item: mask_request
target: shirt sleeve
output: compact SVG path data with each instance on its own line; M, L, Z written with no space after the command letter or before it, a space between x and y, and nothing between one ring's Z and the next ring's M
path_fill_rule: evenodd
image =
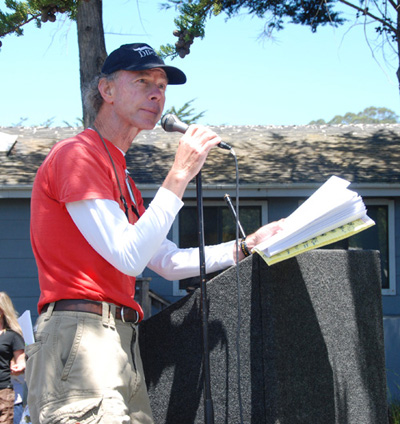
M14 334L13 345L13 351L22 350L26 349L25 348L25 343L23 338L20 334L16 333Z
M200 273L200 260L198 248L193 248L179 249L174 243L167 239L165 239L162 245L151 259L147 267L168 280L176 280L198 276ZM205 264L206 274L225 269L235 264L233 257L234 241L232 241L211 246L205 246Z
M131 276L136 276L142 273L148 262L164 241L177 213L183 205L180 199L167 189L160 188L146 211L134 225L130 225L116 201L105 199L90 199L67 203L66 207L74 222L89 244L105 259L120 271Z
M183 204L180 199L167 189L160 188L147 210L134 225L129 224L124 214L116 202L108 199L90 199L67 203L66 207L72 219L90 245L105 259L120 271L128 275L137 276L141 274L146 266L165 278L171 280L191 277L199 275L199 248L187 249L180 249L172 242L166 239L168 233L176 216ZM215 246L209 246L205 248L206 260L206 271L211 272L223 269L234 264L233 255L233 241Z

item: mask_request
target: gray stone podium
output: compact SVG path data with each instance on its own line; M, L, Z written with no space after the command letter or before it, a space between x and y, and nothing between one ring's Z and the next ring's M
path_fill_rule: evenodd
M208 283L211 390L216 424L239 424L241 411L244 423L259 424L387 424L386 381L384 354L379 253L370 251L315 250L269 267L256 254L240 263L240 329L238 325L238 298L236 268L232 267ZM156 424L181 424L204 423L200 302L200 292L196 291L155 316L142 323L140 329L140 343L146 378ZM240 358L240 387L238 383L238 358Z

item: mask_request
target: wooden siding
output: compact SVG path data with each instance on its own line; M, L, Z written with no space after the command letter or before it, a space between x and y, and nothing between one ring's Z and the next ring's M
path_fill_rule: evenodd
M39 288L37 274L37 268L31 247L29 227L30 213L30 199L0 199L0 290L6 292L11 298L18 313L22 314L25 310L29 309L34 321L37 316L37 304L39 296Z
M395 229L394 227L395 235L395 252L396 274L396 296L383 296L382 300L383 304L383 309L384 315L388 316L392 316L396 315L400 317L400 230L400 201L398 198L395 202Z

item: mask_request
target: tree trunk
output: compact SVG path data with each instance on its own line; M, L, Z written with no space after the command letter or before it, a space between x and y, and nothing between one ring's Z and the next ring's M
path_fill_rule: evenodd
M398 10L397 13L397 31L396 35L397 45L397 54L399 66L397 71L396 74L398 79L399 87L399 94L400 92L400 10Z
M83 118L83 122L85 129L93 123L95 116L90 116L84 105L83 99L84 89L87 84L90 83L95 76L100 73L102 65L107 55L106 51L103 25L102 18L102 0L81 0L78 5L77 18L77 27L80 65L80 78Z

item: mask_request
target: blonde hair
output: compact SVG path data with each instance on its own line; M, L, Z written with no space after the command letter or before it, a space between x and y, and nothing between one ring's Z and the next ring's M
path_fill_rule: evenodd
M9 329L14 331L23 336L22 331L17 319L17 314L15 310L12 302L9 296L4 292L0 292L0 314L3 321L3 325L5 329Z

